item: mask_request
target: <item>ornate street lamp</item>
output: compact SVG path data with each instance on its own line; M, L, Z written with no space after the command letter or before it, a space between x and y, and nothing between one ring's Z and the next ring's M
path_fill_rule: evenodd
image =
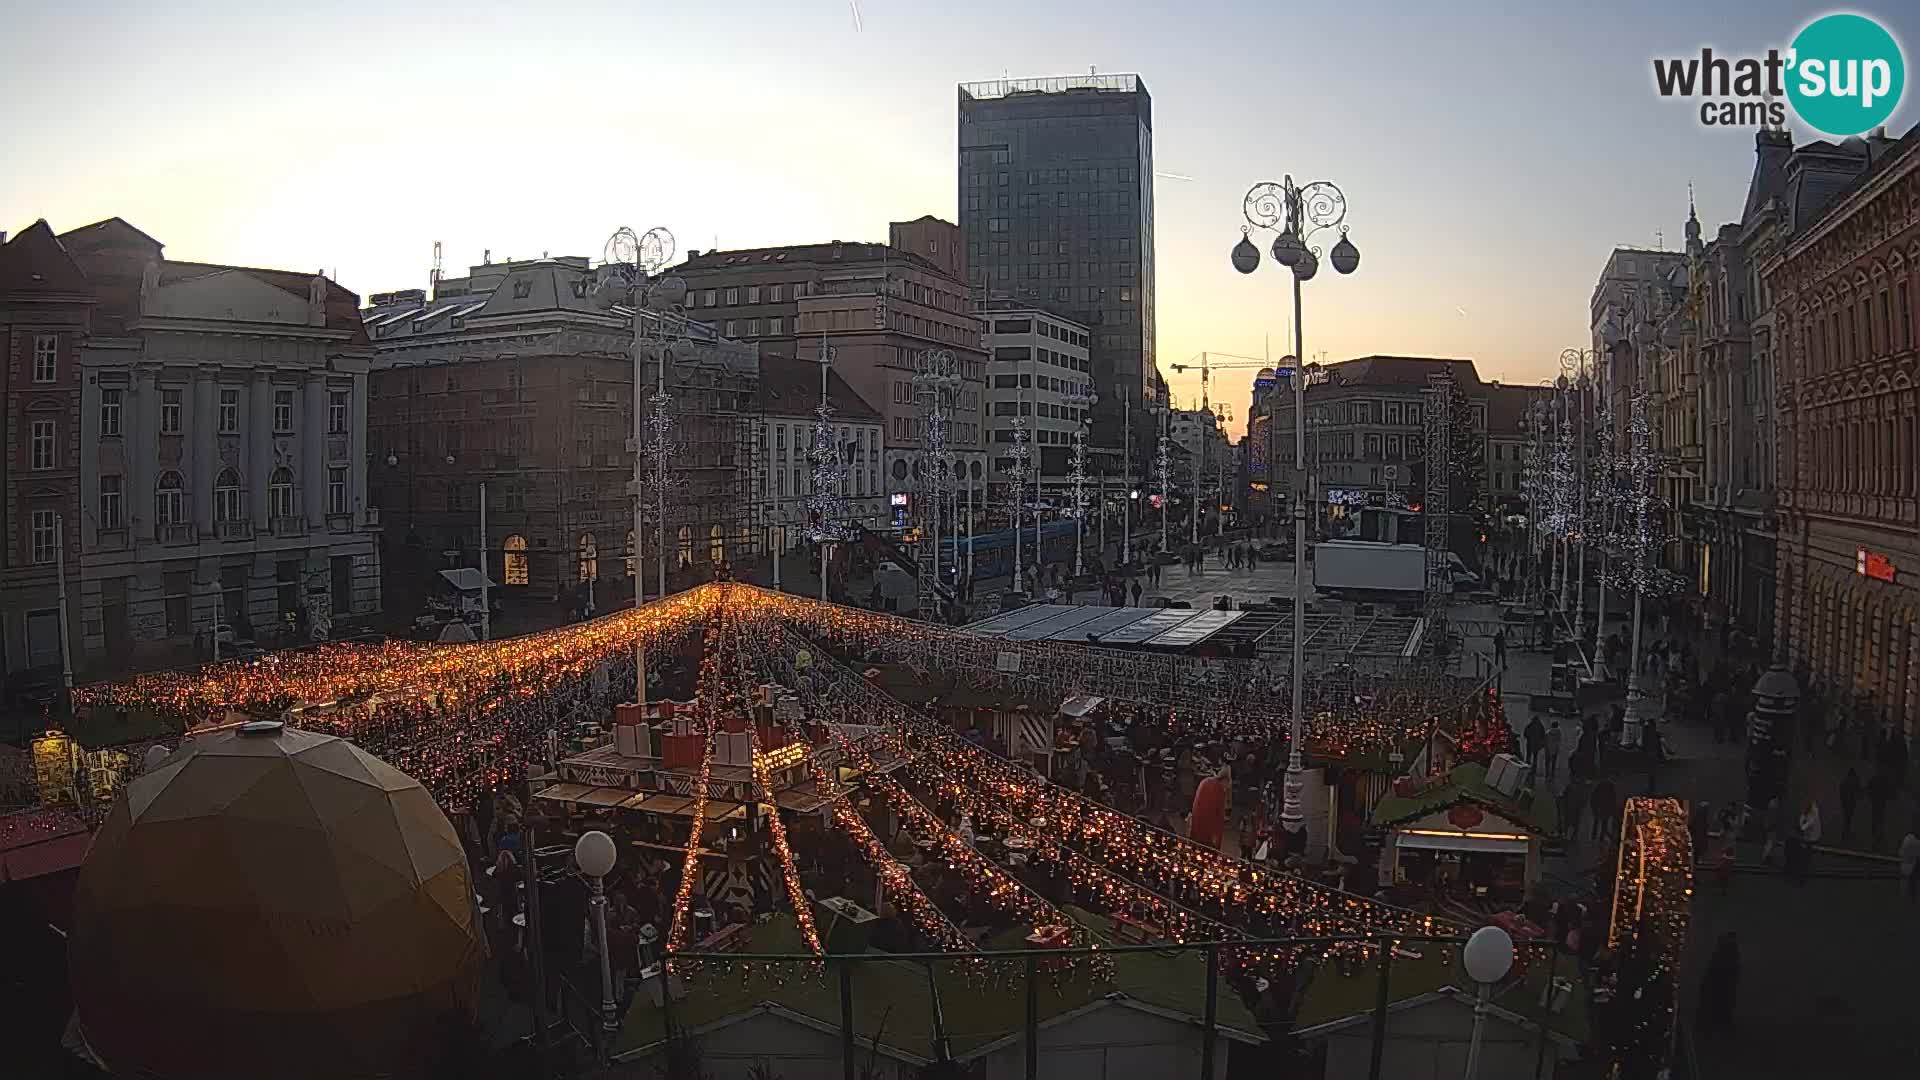
M1297 840L1304 832L1302 746L1304 739L1306 545L1306 456L1301 285L1316 275L1321 251L1309 243L1317 233L1338 228L1340 239L1329 256L1337 273L1350 275L1359 265L1359 249L1350 241L1344 222L1348 204L1342 191L1331 182L1319 181L1298 188L1289 174L1280 183L1264 182L1251 187L1242 202L1246 224L1230 258L1236 271L1250 275L1259 265L1259 251L1249 238L1254 227L1277 232L1270 251L1276 264L1291 270L1292 283L1295 369L1291 376L1294 389L1295 474L1291 504L1295 537L1293 631L1289 757L1283 785L1282 827Z

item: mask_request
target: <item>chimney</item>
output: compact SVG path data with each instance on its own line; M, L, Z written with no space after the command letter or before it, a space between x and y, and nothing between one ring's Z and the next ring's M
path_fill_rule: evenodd
M0 244L6 244L8 234L5 230L0 230Z
M701 253L700 249L688 249L686 253L686 260L690 262L699 257Z

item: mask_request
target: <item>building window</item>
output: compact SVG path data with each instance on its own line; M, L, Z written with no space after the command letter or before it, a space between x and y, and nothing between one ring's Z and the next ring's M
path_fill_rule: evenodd
M767 331L769 335L781 335L784 331L784 322L783 317L770 317L767 321Z
M163 473L159 478L156 491L156 523L161 526L169 526L185 524L185 497L183 480L179 472L170 470Z
M779 284L774 284L767 287L767 298L768 302L775 303L782 302L783 298L783 286Z
M123 390L115 388L101 390L101 401L99 419L99 433L101 437L117 437L121 435L121 425Z
M38 335L34 337L33 352L33 382L42 384L57 382L58 339L56 335Z
M737 336L737 320L726 320L724 324L724 336L731 338Z
M36 509L31 512L30 527L30 559L33 564L44 565L55 561L58 527L57 512L49 509Z
M504 584L524 586L529 582L527 544L525 537L516 534L507 537L503 545L503 559L502 568Z
M328 468L328 513L333 516L349 514L348 497L347 468L337 466Z
M239 393L238 389L224 388L219 391L218 418L218 431L223 434L232 434L238 432L238 403Z
M182 390L177 389L161 389L160 394L160 434L165 435L177 435L181 433L182 415Z
M243 520L246 516L242 507L242 499L237 472L230 468L223 468L216 479L214 493L214 507L215 521L224 523Z
M280 434L291 433L293 428L294 392L290 389L274 390L273 405L273 432Z
M345 434L348 430L348 408L351 392L344 390L333 390L329 392L328 415L328 434Z
M123 489L122 477L115 475L104 475L99 478L99 514L98 527L103 530L116 530L123 527L123 509L122 505Z
M593 533L584 533L578 540L578 579L583 582L596 581L598 577L597 562L597 542Z
M34 470L49 470L55 468L57 463L56 440L56 421L49 419L37 419L30 422L30 468Z
M751 318L747 320L747 336L752 337L758 336L760 331L760 320L757 318Z
M269 479L269 512L271 517L276 519L293 518L295 505L293 475L287 467L281 467L274 470Z
M761 302L761 288L758 286L749 286L747 289L747 303L752 304L757 304Z
M703 290L701 306L709 308L716 306L716 290L712 289Z
M730 287L725 290L725 303L730 306L738 305L740 301L740 289L737 287Z

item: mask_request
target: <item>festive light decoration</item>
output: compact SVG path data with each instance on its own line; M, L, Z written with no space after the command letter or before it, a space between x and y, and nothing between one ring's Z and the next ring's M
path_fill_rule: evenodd
M824 336L820 339L819 362L822 366L821 399L815 410L816 416L810 457L812 486L806 501L809 518L808 537L816 542L836 542L848 539L847 518L844 497L846 462L836 441L833 419L834 411L827 398L827 371L836 353Z
M1620 1076L1652 1076L1665 1066L1670 1050L1680 981L1680 959L1689 928L1694 858L1685 805L1677 799L1637 797L1626 799L1616 866L1614 897L1607 946L1618 954L1621 985L1633 988L1623 1001L1624 1013L1612 1055Z

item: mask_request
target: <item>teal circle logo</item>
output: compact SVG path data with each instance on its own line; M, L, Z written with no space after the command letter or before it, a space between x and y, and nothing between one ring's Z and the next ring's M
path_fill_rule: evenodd
M1901 99L1904 86L1904 59L1898 43L1878 22L1864 16L1843 13L1823 16L1804 27L1792 42L1786 90L1795 111L1804 122L1821 132L1840 137L1859 135L1885 123Z

